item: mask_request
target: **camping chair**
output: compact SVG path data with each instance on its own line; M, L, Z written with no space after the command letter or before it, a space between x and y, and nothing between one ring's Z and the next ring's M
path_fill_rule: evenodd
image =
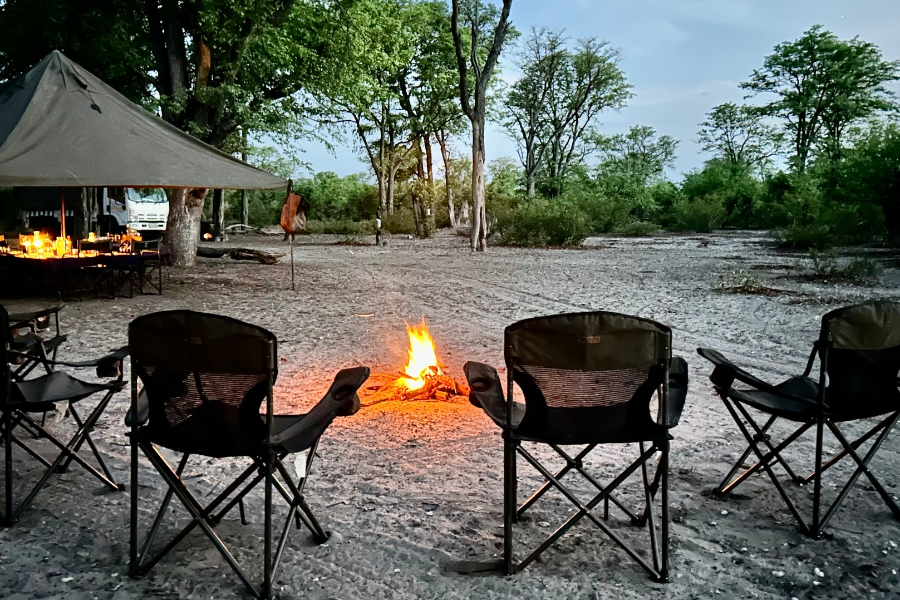
M306 414L275 416L273 388L277 373L276 337L265 329L222 316L186 311L168 311L138 317L129 325L129 341L132 354L132 406L125 422L131 427L132 468L130 575L143 576L197 526L201 529L254 596L270 598L273 579L284 550L293 521L306 526L319 544L329 539L305 500L304 488L315 457L320 438L335 417L354 414L360 407L356 392L369 376L369 368L359 367L340 371L323 399ZM264 486L264 575L261 589L253 584L214 529L234 506L239 505L243 523L243 498L262 482ZM252 463L225 490L204 507L185 485L182 475L189 458L194 455L213 458L248 457ZM138 482L139 449L169 486L155 518L140 548L138 544L139 487ZM150 553L173 493L192 516L190 523L156 553ZM287 502L288 513L273 556L272 519L273 488ZM307 453L305 476L295 483L283 461L291 453ZM183 454L176 469L171 468L157 447L166 448Z
M5 503L0 518L4 526L10 526L17 521L54 473L64 472L73 460L112 490L124 489L115 481L91 437L91 432L115 393L124 389L122 363L128 349L122 349L98 360L72 363L42 359L49 372L33 379L21 380L14 378L10 363L22 357L21 353L10 348L8 313L0 306L0 346L4 355L0 380L0 427L4 448ZM15 444L46 468L45 473L17 507L13 502L13 448ZM77 426L76 434L65 444L30 416L55 411L57 402L67 402L69 412ZM15 428L22 428L35 437L46 439L59 450L59 455L52 462L43 457L39 452L14 434ZM80 368L94 368L98 377L113 378L105 383L89 383L54 369L59 365ZM102 398L86 418L82 418L75 404L97 393L103 393ZM78 453L86 442L99 466L99 470Z
M687 365L680 357L671 358L671 329L650 320L607 312L593 312L533 318L513 324L505 329L506 401L496 368L470 361L463 367L471 388L470 402L483 410L504 432L504 573L509 574L521 571L584 517L589 519L657 580L668 580L668 498L669 430L679 422L687 391ZM555 488L578 509L547 539L517 564L513 560L513 525L549 489ZM584 458L600 444L637 443L640 455L606 486L585 469ZM652 565L607 525L610 502L621 509L634 525L648 526ZM519 454L547 480L527 501L517 507L517 458ZM644 506L639 516L613 495L621 484L640 468L644 492ZM522 442L548 444L565 462L565 466L554 474L523 447ZM560 480L573 471L584 477L597 493L585 504ZM661 495L661 541L657 537L657 525L653 505L657 490ZM652 482L646 465L659 452L660 457ZM517 384L524 396L524 405L513 401L513 383ZM574 457L561 446L585 445ZM656 419L651 416L651 403L655 396L658 402ZM602 502L605 510L602 516L593 511Z
M132 285L138 288L139 292L144 295L146 286L155 293L162 295L163 286L162 277L163 258L162 243L160 239L155 240L137 241L132 242L133 246L133 253L141 258L141 263L131 270Z
M17 352L17 357L12 362L15 366L12 376L13 380L24 380L37 366L43 365L49 374L52 370L52 364L56 357L59 347L67 340L67 336L61 333L59 313L65 305L60 303L36 310L8 313L9 325L10 349ZM51 329L51 319L55 325L55 333L49 338L40 334Z
M819 339L814 345L803 374L772 385L739 368L715 350L700 348L698 353L716 365L710 379L749 446L716 490L720 494L728 494L755 473L764 469L805 535L822 538L826 527L860 476L865 475L896 518L900 519L900 508L871 471L868 466L900 416L900 394L898 376L900 369L900 302L874 301L837 309L823 316ZM814 428L815 432L814 471L806 477L796 475L784 458L784 451L805 432ZM849 455L857 467L823 515L822 474ZM807 523L772 468L779 463L793 482L801 486L813 482L812 521ZM852 443L837 424L878 417L878 423ZM773 442L769 432L778 419L794 423L797 428L779 443ZM823 438L827 427L843 449L823 463ZM758 461L736 476L752 452ZM763 424L753 418L748 409L762 413L766 420ZM862 457L860 447L877 435L876 439ZM819 361L819 375L814 379L810 374L817 357Z

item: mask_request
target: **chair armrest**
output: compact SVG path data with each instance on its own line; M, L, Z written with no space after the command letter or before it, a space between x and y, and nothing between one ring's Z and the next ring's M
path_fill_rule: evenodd
M65 307L65 303L60 303L32 311L25 311L9 313L8 319L11 325L18 325L44 317L57 314Z
M726 358L718 351L706 348L697 348L698 354L713 363L715 367L709 378L716 387L725 392L732 388L733 381L737 380L758 390L795 401L813 406L819 406L819 402L814 402L802 397L787 393L783 390L764 381L737 366Z
M124 359L129 355L129 350L128 346L124 346L102 357L93 360L74 362L46 360L50 364L66 366L74 368L96 368L97 377L104 378L120 378L124 375L122 367Z
M130 407L125 416L125 425L129 427L144 425L149 420L149 401L146 393L146 389L141 389L137 397L136 414L135 414Z
M463 367L470 389L469 400L471 404L485 411L492 420L502 427L506 427L507 421L507 408L501 381L498 371L492 366L480 362L468 361Z
M279 445L305 432L313 429L331 421L336 416L348 416L356 413L360 407L360 402L357 391L369 377L370 371L368 367L357 367L349 369L345 369L338 372L331 386L323 398L298 422L269 439L269 443L273 445Z
M661 424L669 428L672 428L678 425L685 405L688 388L688 365L684 358L676 356L671 359L668 377L669 377L667 412L667 418L666 422Z

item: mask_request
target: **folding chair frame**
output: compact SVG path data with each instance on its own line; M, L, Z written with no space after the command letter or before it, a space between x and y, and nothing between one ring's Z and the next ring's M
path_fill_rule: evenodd
M185 485L181 477L190 455L185 453L174 470L151 442L139 440L139 424L136 419L132 422L131 439L131 510L129 572L132 577L142 577L195 528L199 526L246 587L256 598L273 598L273 581L286 546L292 522L299 528L303 525L311 532L315 541L320 544L326 542L330 536L321 526L305 500L303 490L308 479L321 435L315 439L308 451L305 474L299 485L294 482L283 462L288 452L277 453L270 447L264 456L250 457L253 463L221 493L204 508ZM241 523L245 524L243 498L262 482L264 486L264 558L262 587L258 589L215 531L216 525L237 505L240 511ZM165 482L168 488L148 533L139 551L138 511L139 501L139 452L144 454ZM166 510L174 494L192 517L192 521L154 555L150 553ZM273 489L279 493L288 505L288 513L273 555L272 516ZM133 366L131 373L132 395L132 411L137 415L137 373ZM272 377L270 373L268 384L267 421L272 420ZM215 510L240 488L239 492L220 510ZM255 470L258 474L248 484L241 488ZM275 475L281 475L282 483Z
M85 419L81 419L74 405L70 405L69 411L78 426L76 433L66 445L24 411L17 409L15 405L7 405L2 415L2 433L5 451L4 464L5 486L4 492L5 500L2 516L2 525L9 527L18 521L21 515L28 507L53 474L64 472L73 460L112 491L124 490L124 485L117 483L90 436L91 432L112 398L119 389L110 389ZM17 508L14 504L12 456L13 445L18 446L46 468L44 474ZM13 434L13 429L21 425L28 431L51 442L60 452L52 463ZM88 463L78 453L86 441L101 470Z
M668 491L669 438L657 442L639 443L639 456L606 486L600 482L584 468L583 459L600 444L589 444L573 457L556 444L548 444L566 463L557 473L552 473L521 445L522 439L517 439L512 431L512 414L514 381L512 371L508 368L507 389L507 428L504 432L504 544L503 570L508 575L522 571L568 531L573 526L586 517L659 582L667 582L669 567L669 530ZM514 561L513 542L513 526L550 488L555 488L578 509L547 538L518 563ZM608 521L610 501L623 512L635 526L648 526L652 561L651 565L603 521ZM613 494L639 467L641 471L645 504L640 517L631 511ZM519 454L547 480L519 507L517 496L517 458ZM560 480L573 469L599 491L588 503L582 503L571 489ZM657 537L656 517L653 507L657 491L661 493L660 538ZM661 457L651 481L646 463L655 457L658 451ZM660 402L664 412L667 403L668 383L664 377L660 392ZM602 501L604 505L602 517L592 512ZM668 371L668 360L663 367Z
M820 340L813 347L803 377L808 377L820 348L819 394L815 402L816 415L805 421L793 421L800 425L782 441L773 447L768 432L779 417L772 414L762 426L754 419L744 404L727 393L732 383L714 382L716 390L749 445L714 492L720 495L727 495L761 469L765 471L803 533L815 540L827 535L825 529L860 476L864 473L896 519L900 520L900 508L867 466L900 418L900 410L890 413L864 434L852 442L848 440L825 410L825 397L829 342ZM815 426L814 472L805 477L797 476L782 455L783 451L807 431ZM822 474L848 455L853 459L857 467L836 497L823 513ZM806 520L788 494L772 468L777 464L781 465L792 482L801 487L813 483L813 503L811 522ZM843 448L838 453L823 463L823 440L826 426ZM858 449L881 430L863 458L857 453ZM757 462L738 474L750 453L755 455Z

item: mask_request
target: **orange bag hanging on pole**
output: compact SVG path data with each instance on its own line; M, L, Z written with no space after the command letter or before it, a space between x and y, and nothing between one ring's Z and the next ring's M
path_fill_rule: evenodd
M306 231L306 212L309 207L308 202L295 193L291 192L286 197L282 210L280 221L280 225L287 236L301 233Z

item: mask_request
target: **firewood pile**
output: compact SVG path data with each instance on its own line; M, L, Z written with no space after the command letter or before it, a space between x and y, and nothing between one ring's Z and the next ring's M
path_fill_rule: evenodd
M452 377L441 373L439 369L432 367L421 374L420 379L424 384L416 389L410 389L405 382L411 378L405 374L376 373L371 375L369 380L370 384L361 395L361 402L363 407L390 401L434 401L463 402L468 400L469 388L465 384L459 383Z

